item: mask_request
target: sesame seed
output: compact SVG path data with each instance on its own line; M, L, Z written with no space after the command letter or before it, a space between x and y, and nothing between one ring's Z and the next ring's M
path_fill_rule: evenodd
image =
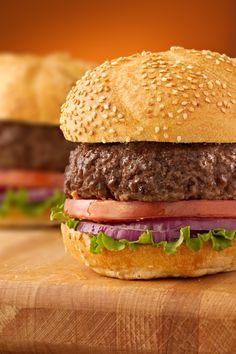
M104 114L101 116L105 119L109 118L108 117L108 114Z
M123 118L125 116L121 113L120 113L116 116L119 118Z
M169 129L168 128L167 126L163 126L163 130L165 131Z
M211 102L209 98L207 96L205 99L206 102L210 103Z
M141 132L145 130L144 129L142 126L138 126L140 127L137 127L137 130Z
M130 142L131 138L130 140L130 137L126 137L125 142L128 142L126 143Z
M222 107L223 103L219 101L218 103L217 101L217 106L220 107Z
M183 113L183 119L187 119L188 118L188 114L187 113Z
M226 109L222 107L221 110L223 113L226 113Z
M160 129L157 125L155 128L155 133L157 133L161 130Z
M167 139L168 139L169 135L166 133L164 133L164 138Z
M219 86L221 86L221 82L219 80L215 80L216 84Z
M157 102L161 102L162 99L159 95L157 98Z
M231 100L230 99L231 103L235 104L236 102L236 100L232 99Z
M227 88L227 85L225 83L221 86L225 89Z
M159 106L160 111L161 110L164 109L164 104L162 102Z
M182 138L180 137L182 136L177 136L177 142L180 142Z
M188 102L186 101L182 101L181 104L182 105L184 106L188 104Z
M226 108L229 106L229 105L228 101L224 100L223 103Z
M209 80L207 84L209 88L209 89L213 89L213 83L210 81Z
M173 106L174 105L178 104L178 100L176 99L172 101Z
M169 112L167 113L169 118L173 118L173 113L171 112Z

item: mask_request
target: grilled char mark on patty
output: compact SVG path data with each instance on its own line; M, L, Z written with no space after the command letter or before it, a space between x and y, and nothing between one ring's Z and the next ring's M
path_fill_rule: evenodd
M24 169L63 172L66 164L68 160L70 151L75 148L75 144L65 140L58 126L29 124L18 122L12 122L2 121L0 124L0 170L11 169Z
M123 201L133 200L148 201L173 201L193 199L208 199L213 200L236 199L236 144L191 143L185 144L150 142L136 142L134 143L80 144L70 155L70 162L66 169L65 176L65 192L67 197L71 198L71 193L75 190L80 198L113 199Z

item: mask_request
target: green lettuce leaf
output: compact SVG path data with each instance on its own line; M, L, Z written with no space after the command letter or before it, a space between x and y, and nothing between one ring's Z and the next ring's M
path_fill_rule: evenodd
M162 241L158 243L155 243L152 237L152 233L150 231L146 231L141 235L137 241L115 240L103 233L102 232L97 235L90 235L90 252L97 254L102 252L104 248L110 251L119 251L127 247L132 250L134 250L141 246L150 245L154 247L162 247L164 253L168 254L172 254L176 252L179 247L184 244L191 250L195 252L199 251L202 247L204 242L211 241L213 249L216 251L220 251L224 249L232 246L232 241L236 239L236 230L226 231L228 230L220 229L211 230L207 233L201 234L197 234L196 237L190 237L190 228L191 227L187 226L180 229L180 234L178 239L174 242Z
M27 190L23 189L17 190L7 190L5 195L5 199L0 203L0 217L4 217L8 215L13 207L18 210L23 214L31 216L41 216L48 209L50 209L58 204L63 204L65 199L64 194L60 191L54 191L54 194L45 200L40 202L35 202L33 203L28 201Z
M150 245L154 247L162 247L164 253L169 254L175 253L182 244L185 244L188 248L194 252L199 251L206 242L210 241L214 250L216 251L220 251L232 246L232 241L236 239L236 230L232 230L218 229L210 230L206 233L197 234L195 237L190 237L190 227L185 225L180 231L179 238L173 242L162 241L158 243L154 242L151 231L147 230L141 234L138 240L134 241L129 241L124 239L120 240L115 240L101 231L98 235L89 235L90 239L90 252L97 254L101 253L105 249L112 251L119 251L127 247L131 250L134 250L142 246ZM64 200L61 204L53 208L51 212L51 220L58 220L66 224L70 229L76 229L79 222L77 219L71 218L64 213Z
M79 220L72 218L64 214L64 200L62 200L60 204L56 205L55 206L51 208L50 220L53 221L59 221L64 223L71 229L75 229L79 222Z

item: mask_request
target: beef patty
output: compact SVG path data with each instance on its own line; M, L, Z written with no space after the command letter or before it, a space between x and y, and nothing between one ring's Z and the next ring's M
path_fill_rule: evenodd
M16 122L1 121L0 124L0 169L26 169L61 172L63 171L68 160L70 151L75 148L75 144L65 140L58 126L42 125L34 125Z
M106 144L81 144L70 154L70 162L66 169L65 178L65 192L67 197L71 197L71 192L76 191L81 198L114 199L122 201L132 200L149 201L170 201L194 199L236 199L236 144L205 144L201 143L184 144L149 142L138 142L123 144L118 143Z

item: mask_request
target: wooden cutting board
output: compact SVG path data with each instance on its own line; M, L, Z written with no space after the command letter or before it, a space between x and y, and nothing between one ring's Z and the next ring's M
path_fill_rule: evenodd
M15 231L0 231L0 353L54 353L59 354L82 353L153 353L157 354L228 353L236 353L236 273L221 274L190 280L123 281L102 277L89 270L81 263L73 260L69 255L65 255L59 230Z

